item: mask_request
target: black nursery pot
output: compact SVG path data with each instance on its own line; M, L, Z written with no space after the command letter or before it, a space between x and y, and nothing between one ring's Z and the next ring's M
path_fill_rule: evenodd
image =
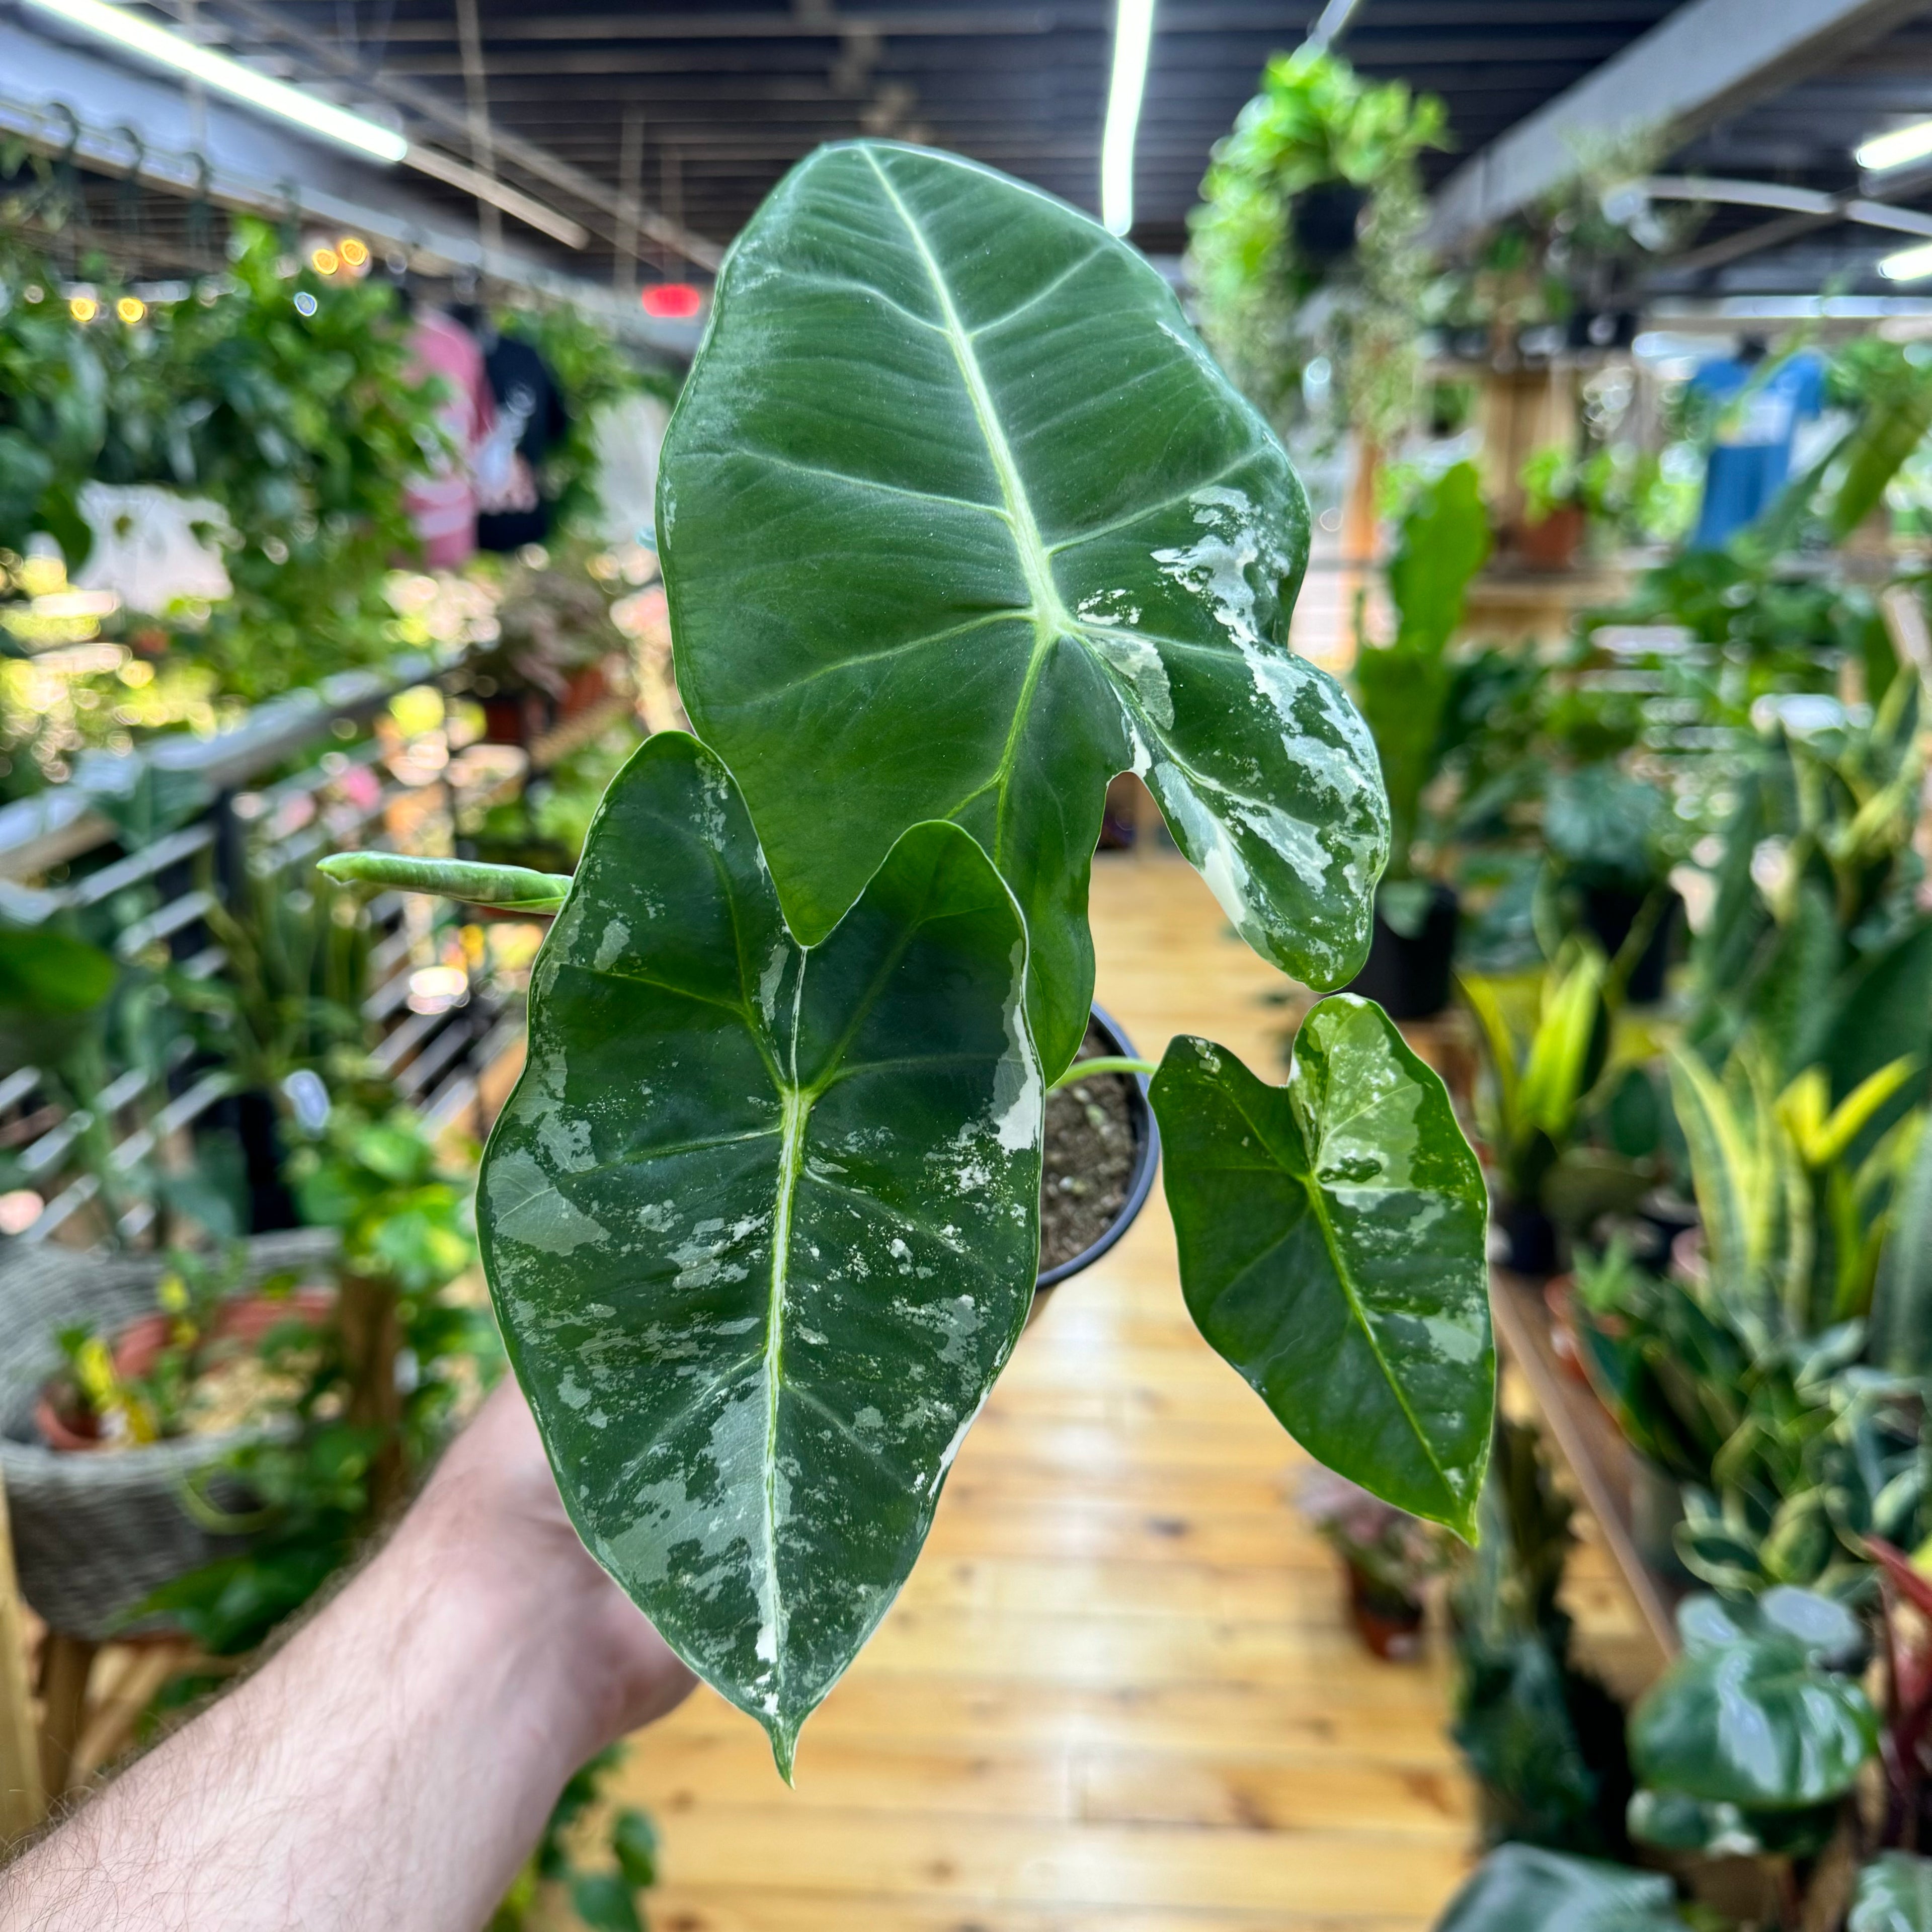
M1417 1020L1433 1017L1448 1005L1459 916L1459 898L1452 888L1439 884L1434 889L1430 908L1419 933L1409 939L1386 923L1378 908L1375 915L1370 950L1364 968L1346 990L1375 1000L1392 1020Z
M1152 1187L1159 1159L1159 1132L1147 1094L1148 1083L1146 1076L1123 1076L1128 1088L1128 1112L1135 1138L1136 1154L1126 1197L1119 1210L1100 1237L1076 1255L1037 1275L1036 1294L1052 1288L1094 1264L1119 1241L1144 1207ZM1096 1004L1092 1009L1092 1028L1100 1035L1108 1057L1138 1058L1136 1049L1119 1024Z
M1633 1005L1652 1004L1663 996L1665 976L1684 904L1675 890L1666 890L1651 936L1631 970L1625 989L1625 998ZM1648 895L1612 887L1592 886L1586 890L1583 922L1609 956L1614 958L1629 936L1646 902Z
M1314 268L1327 268L1348 254L1355 245L1361 215L1369 201L1368 190L1352 183L1336 181L1308 189L1295 199L1291 218L1293 237L1298 252Z
M230 1134L239 1152L241 1172L237 1177L245 1196L248 1234L256 1235L285 1232L304 1225L296 1200L283 1175L288 1152L284 1144L274 1101L266 1092L250 1088L224 1097L203 1116L203 1130Z
M1494 1203L1493 1219L1505 1237L1506 1247L1502 1265L1514 1274L1534 1279L1545 1279L1558 1272L1561 1264L1558 1232L1550 1217L1539 1205L1504 1199Z

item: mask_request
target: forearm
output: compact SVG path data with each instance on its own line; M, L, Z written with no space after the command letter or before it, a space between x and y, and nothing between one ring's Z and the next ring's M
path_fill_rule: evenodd
M616 1734L676 1700L683 1679L639 1669L637 1633L649 1631L557 1520L505 1538L485 1444L442 1475L387 1549L342 1595L251 1680L136 1766L0 1878L0 1924L14 1932L478 1932L529 1852L569 1772Z

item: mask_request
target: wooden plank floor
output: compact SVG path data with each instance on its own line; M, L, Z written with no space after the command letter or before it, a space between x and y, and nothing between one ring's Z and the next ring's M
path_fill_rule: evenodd
M666 1883L651 1903L658 1932L1402 1932L1426 1926L1466 1867L1472 1829L1468 1793L1443 1732L1447 1677L1439 1653L1418 1666L1376 1663L1342 1626L1333 1562L1289 1506L1304 1456L1191 1328L1178 1294L1171 1226L1159 1193L1108 1260L1058 1290L1031 1328L957 1460L922 1560L879 1634L802 1734L795 1792L782 1786L756 1727L706 1690L634 1744L622 1786L658 1816ZM1208 1034L1278 1079L1282 980L1237 940L1195 874L1175 857L1102 855L1093 891L1100 998L1151 1058L1177 1030Z

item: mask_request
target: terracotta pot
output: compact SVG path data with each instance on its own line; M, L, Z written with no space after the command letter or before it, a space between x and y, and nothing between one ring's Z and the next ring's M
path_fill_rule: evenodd
M610 695L610 682L601 663L583 668L572 674L560 708L560 718L566 721L593 709Z
M1526 518L1514 532L1515 548L1522 563L1530 569L1556 572L1568 571L1572 566L1585 532L1586 518L1582 508L1571 504L1556 508L1540 522L1531 523Z
M278 1298L254 1294L224 1304L217 1317L212 1338L254 1347L279 1323L293 1319L315 1328L326 1325L334 1316L336 1299L334 1289L309 1286ZM140 1317L122 1330L113 1345L112 1358L116 1375L125 1380L149 1374L168 1341L175 1318L159 1311ZM86 1451L102 1447L97 1417L63 1418L45 1390L34 1406L35 1424L48 1445L62 1451Z
M1354 1563L1346 1563L1347 1604L1351 1622L1366 1647L1378 1659L1391 1661L1412 1661L1420 1654L1425 1611L1422 1604L1391 1591L1372 1578Z

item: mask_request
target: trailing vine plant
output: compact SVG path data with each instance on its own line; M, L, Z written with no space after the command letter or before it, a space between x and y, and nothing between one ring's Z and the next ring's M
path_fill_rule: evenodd
M1347 424L1385 449L1408 428L1414 408L1423 308L1434 270L1422 238L1430 213L1418 164L1424 151L1448 146L1446 112L1440 99L1396 82L1365 82L1345 60L1324 49L1306 46L1271 59L1230 133L1216 145L1190 221L1190 271L1207 336L1239 383L1279 423L1292 417L1302 397L1304 373L1318 357L1331 365ZM1297 211L1318 194L1335 196L1346 218L1351 190L1361 200L1359 218L1334 260L1319 260L1312 237L1298 234Z
M507 1345L584 1540L697 1671L764 1724L788 1777L800 1727L884 1616L925 1538L949 1465L1026 1322L1036 1273L1042 1100L1079 1047L1094 988L1088 883L1108 779L1138 771L1242 936L1286 972L1328 988L1359 968L1389 828L1372 743L1337 686L1285 644L1307 541L1301 488L1274 435L1224 380L1149 265L1080 213L984 168L922 149L862 142L823 149L793 170L737 242L664 448L658 519L680 682L698 733L652 737L610 786L573 879L368 854L330 862L334 873L557 914L532 978L529 1063L484 1155L478 1225ZM1372 1004L1341 994L1309 1015L1286 1088L1268 1086L1208 1040L1177 1040L1153 1082L1188 1306L1207 1337L1313 1454L1399 1506L1472 1534L1493 1406L1480 1178L1440 1084Z

